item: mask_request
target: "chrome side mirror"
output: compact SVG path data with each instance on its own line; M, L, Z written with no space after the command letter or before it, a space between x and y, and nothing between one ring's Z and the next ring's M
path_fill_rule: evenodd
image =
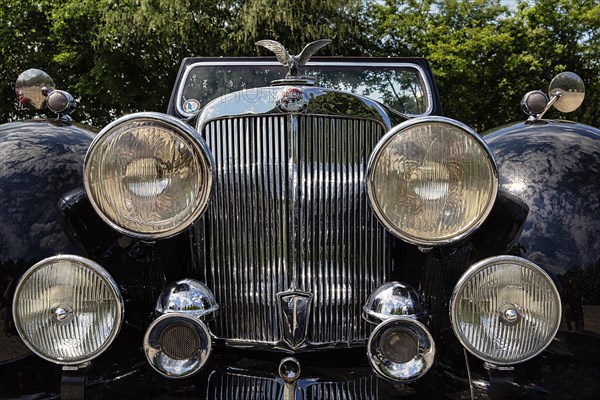
M69 114L75 109L77 104L72 95L65 91L60 90L56 90L55 85L51 77L43 71L38 69L29 69L20 74L15 85L15 93L21 105L26 108L32 110L40 110L47 108L58 115L59 119L66 121L70 121Z
M557 75L550 83L548 91L550 97L550 101L557 110L566 113L574 111L579 108L583 101L585 96L585 86L582 79L577 74L570 72L564 72Z
M539 90L528 92L521 101L522 108L526 114L530 115L529 120L540 120L549 108L553 106L558 110L566 113L574 111L579 108L583 101L585 96L585 86L582 79L576 74L571 72L563 72L554 77L550 84L548 91L548 96Z
M32 110L43 110L46 106L46 100L49 93L55 90L55 85L51 77L43 71L38 69L29 69L20 74L15 85L15 93L21 105L26 108Z

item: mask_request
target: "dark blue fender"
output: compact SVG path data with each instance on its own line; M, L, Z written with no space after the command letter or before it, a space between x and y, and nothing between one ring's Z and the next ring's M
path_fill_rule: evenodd
M469 355L476 398L595 398L600 391L600 198L600 130L567 122L544 121L506 126L484 136L499 162L501 192L489 218L479 231L462 244L425 253L398 241L395 255L403 267L396 278L421 288L436 322L433 327L440 350L436 365L424 378L410 385L391 384L373 376L363 349L299 355L304 373L298 384L307 398L346 393L357 398L470 398L464 352L448 327L448 297L458 277L473 261L493 255L512 253L531 259L550 273L561 290L564 312L562 327L556 339L543 354L517 367L510 373L485 371L482 362ZM126 324L110 350L95 360L89 373L87 392L89 398L165 398L216 398L221 394L253 389L266 398L281 398L282 388L276 369L282 354L220 349L201 373L186 380L168 380L157 375L146 362L139 346L147 321L132 314L132 310L149 313L161 287L168 281L187 275L189 237L184 233L175 238L150 244L124 238L107 228L96 216L80 188L83 157L94 134L74 126L42 120L7 124L0 127L0 268L2 283L19 276L37 260L59 253L83 254L96 260L131 292L126 300ZM8 337L0 330L0 397L57 395L61 377L60 368L27 353L16 334Z
M27 352L9 322L12 291L23 272L36 262L46 257L60 253L80 254L79 250L72 245L60 224L56 205L65 193L82 185L82 165L86 150L94 135L87 129L56 121L42 119L11 123L0 126L0 287L2 298L2 324L0 331L0 363L20 356Z
M535 363L542 381L536 385L545 386L552 398L564 397L593 398L600 392L600 130L580 124L564 121L542 121L507 125L490 133L484 137L494 154L498 163L500 176L500 190L519 199L529 208L520 233L514 239L509 252L529 259L545 269L555 281L561 293L563 312L563 319L556 339Z

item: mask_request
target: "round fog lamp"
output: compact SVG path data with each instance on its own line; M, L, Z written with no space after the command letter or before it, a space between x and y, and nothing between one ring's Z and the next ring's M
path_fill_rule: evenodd
M91 144L84 162L84 182L86 191L93 207L106 222L119 232L145 239L153 239L173 236L189 226L205 209L209 201L212 185L212 158L204 141L192 127L170 116L158 113L139 113L126 116L115 121L103 129Z
M498 186L497 166L490 151L478 134L462 123L443 117L424 117L409 120L394 128L380 140L373 152L368 164L367 175L367 189L372 209L385 227L398 237L410 243L427 246L442 245L464 238L480 226L490 212L496 197Z
M81 257L62 255L48 258L34 265L24 274L16 288L13 305L13 314L17 330L24 342L34 353L51 362L67 365L79 364L93 359L107 349L117 335L123 318L123 303L118 287L110 275L101 267L90 260Z
M559 294L552 280L544 270L528 260L512 256L499 256L480 261L467 270L457 283L451 299L450 314L453 329L457 337L466 349L484 361L500 365L516 364L533 358L545 349L553 339L559 327L561 315L561 306Z

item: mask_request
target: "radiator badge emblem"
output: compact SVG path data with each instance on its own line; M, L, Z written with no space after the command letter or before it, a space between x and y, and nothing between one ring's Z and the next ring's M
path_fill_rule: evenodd
M286 86L280 90L277 94L276 99L276 105L282 112L299 113L303 112L307 109L309 101L303 90L295 87Z
M289 290L277 294L279 307L279 317L281 334L282 338L292 349L296 349L302 345L306 340L310 313L310 306L312 298L312 293L304 292L297 290Z

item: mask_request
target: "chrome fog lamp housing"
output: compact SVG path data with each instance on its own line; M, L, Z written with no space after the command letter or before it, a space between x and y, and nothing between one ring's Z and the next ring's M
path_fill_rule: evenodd
M157 302L156 309L156 313L159 315L170 313L176 313L185 314L197 317L204 317L217 311L219 307L211 290L203 283L197 280L191 279L182 279L167 285L163 290Z
M444 245L464 238L479 227L490 212L495 200L498 188L498 175L497 166L490 150L476 132L462 123L443 117L423 117L409 120L395 127L380 140L373 152L368 164L366 181L368 194L372 209L385 227L398 237L410 243L425 246Z
M435 357L435 344L431 335L425 325L410 317L393 317L378 325L371 334L367 346L367 353L368 359L374 371L385 379L398 382L410 382L420 378L432 367Z
M123 317L123 301L116 283L106 270L92 261L82 257L70 255L61 255L45 259L34 265L25 273L16 287L13 304L13 313L16 329L26 345L35 353L46 360L63 365L77 365L94 359L106 350L116 337L120 329Z
M509 365L523 362L534 357L543 351L553 339L559 327L561 316L561 304L559 294L553 281L543 269L528 260L513 256L500 256L486 259L475 264L466 271L457 283L451 298L450 315L452 326L456 336L466 349L479 358L490 363L500 365Z
M378 324L389 319L401 316L405 316L417 319L424 318L426 314L420 302L418 294L415 289L408 285L400 282L392 281L381 286L372 292L363 308L363 315L364 319L373 324Z
M207 207L212 187L212 157L204 141L192 127L173 117L158 113L137 113L120 118L103 129L90 145L84 161L84 182L86 192L94 209L108 224L121 233L144 239L154 239L172 236L187 228Z
M169 313L161 316L151 324L145 334L143 343L145 355L152 368L164 376L170 378L183 378L191 376L201 370L209 359L212 349L212 340L209 329L200 319L185 314Z

